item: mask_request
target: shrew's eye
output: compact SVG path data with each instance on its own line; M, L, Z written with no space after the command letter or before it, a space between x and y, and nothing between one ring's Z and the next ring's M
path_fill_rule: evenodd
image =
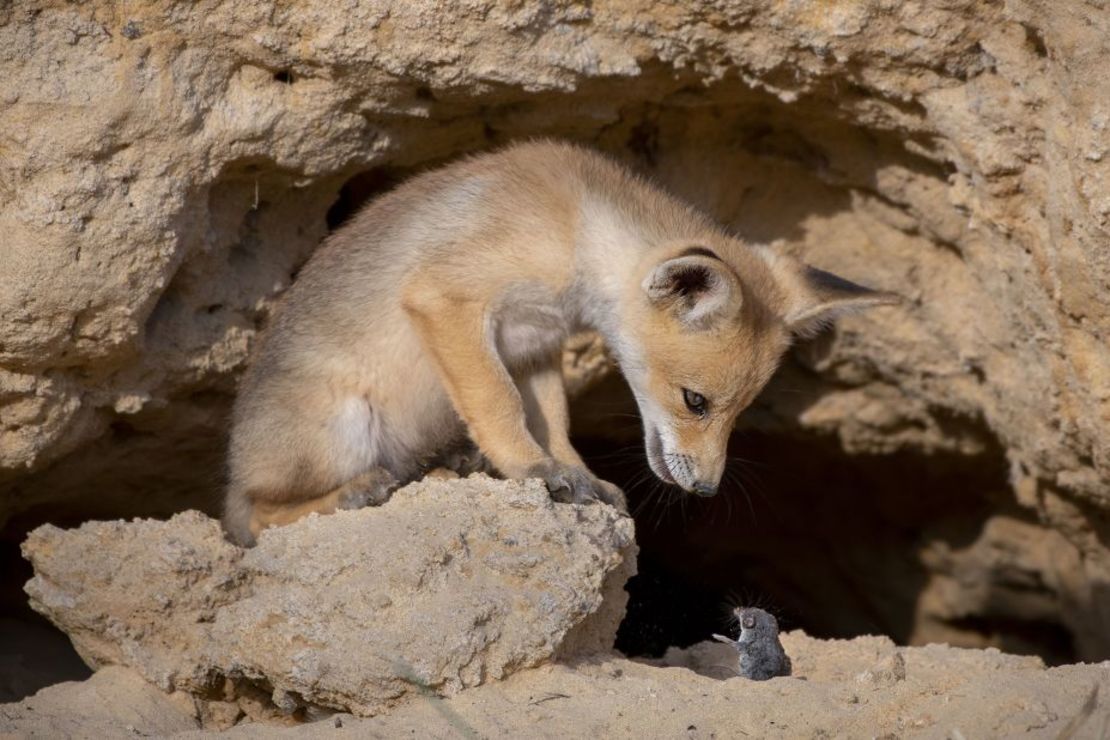
M683 388L683 398L688 409L695 414L699 416L705 416L707 408L707 402L704 396L696 392Z

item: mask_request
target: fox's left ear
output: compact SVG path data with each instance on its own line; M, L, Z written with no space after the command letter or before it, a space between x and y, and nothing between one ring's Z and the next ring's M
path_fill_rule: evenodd
M894 293L869 289L833 274L804 264L796 260L781 257L773 261L772 267L785 299L782 311L783 321L792 332L803 336L812 335L840 316L880 305L892 305L902 303L902 298Z
M687 328L696 330L707 329L720 319L738 312L742 302L742 296L739 282L728 266L712 253L704 254L700 253L683 255L662 262L655 267L642 282L641 287L653 305L672 312Z

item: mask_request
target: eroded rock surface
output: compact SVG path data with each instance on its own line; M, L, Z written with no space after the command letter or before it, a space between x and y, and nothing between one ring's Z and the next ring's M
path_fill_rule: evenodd
M411 695L446 695L537 665L553 656L610 649L624 605L623 583L635 568L632 521L607 506L554 505L541 482L502 482L474 475L462 481L422 481L399 490L384 507L310 518L285 528L265 532L254 549L244 550L225 542L217 522L197 512L182 513L167 521L95 522L67 531L48 525L33 532L23 547L37 574L26 586L34 607L66 632L89 666L127 665L166 691L184 691L218 705L208 710L231 722L243 711L293 714L304 707L327 707L369 716Z

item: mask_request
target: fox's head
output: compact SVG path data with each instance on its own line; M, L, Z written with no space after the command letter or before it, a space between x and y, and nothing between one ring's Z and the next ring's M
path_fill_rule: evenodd
M642 416L648 462L656 477L704 497L715 494L725 468L727 443L736 419L768 382L795 335L810 334L838 315L875 305L897 303L897 296L868 289L769 250L745 246L731 241L710 246L686 244L655 252L661 256L644 262L627 299L620 361Z

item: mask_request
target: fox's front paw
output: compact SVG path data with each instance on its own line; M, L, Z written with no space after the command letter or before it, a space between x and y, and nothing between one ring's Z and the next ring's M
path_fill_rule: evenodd
M628 513L627 499L623 490L614 484L607 481L595 478L596 484L600 487L599 499L617 509L624 514Z
M584 468L551 461L534 466L528 471L528 476L542 479L555 501L566 503L589 503L599 500L626 511L624 493L613 484L601 480Z

